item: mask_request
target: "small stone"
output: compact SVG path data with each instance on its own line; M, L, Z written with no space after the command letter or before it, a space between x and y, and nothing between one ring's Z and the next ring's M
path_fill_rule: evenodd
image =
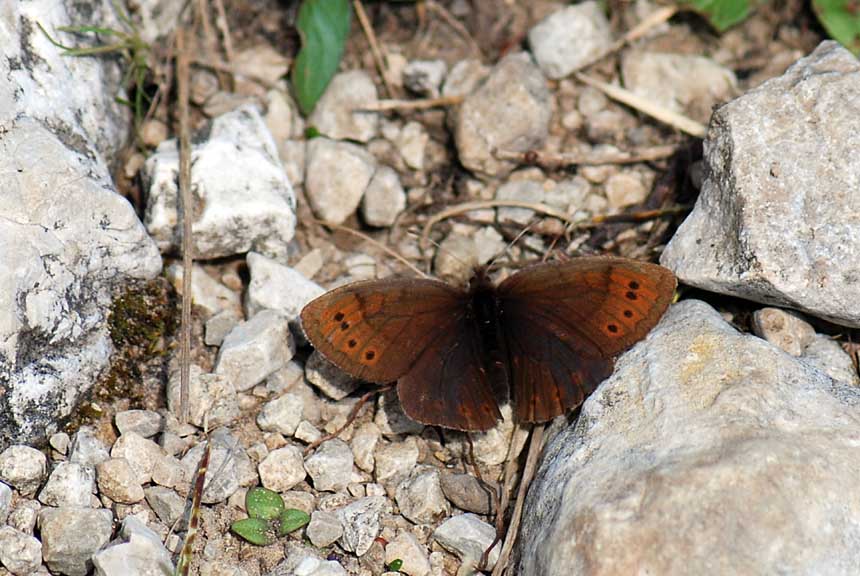
M33 495L46 477L47 469L47 458L42 452L28 446L20 445L13 445L8 447L0 453L0 480L14 487L25 496Z
M0 483L0 525L6 524L10 510L13 491L9 486L1 482Z
M52 472L47 482L39 494L38 498L43 504L56 507L69 506L89 507L92 503L92 499L96 486L94 469L74 462L60 462Z
M276 144L281 144L292 136L293 120L295 114L289 95L283 90L275 89L267 90L266 97L266 113L264 117L264 121ZM291 183L296 184L298 183L290 179ZM281 157L283 162L283 153Z
M796 313L776 308L763 308L753 313L753 330L755 334L793 356L799 357L814 339L816 335L813 327Z
M399 176L394 170L386 166L381 166L376 172L370 181L362 199L361 208L363 218L370 226L385 227L393 225L397 217L406 208L406 195L401 185Z
M300 510L309 515L311 515L315 507L315 499L314 495L308 492L294 490L290 490L281 494L286 509L295 509Z
M207 475L205 487L201 501L207 504L212 504L225 501L237 491L243 481L248 483L256 481L256 472L247 455L241 447L238 440L225 428L220 428L209 435L210 451L209 472L217 471L217 474ZM205 447L205 443L200 443L191 448L180 461L186 476L193 484Z
M189 391L189 422L199 427L206 425L215 427L231 423L241 414L236 390L228 376L223 374L203 373L199 366L192 364L190 368ZM167 387L168 408L173 415L179 418L181 407L181 374L180 370L175 370L170 376Z
M334 140L352 140L360 142L367 142L377 135L380 114L374 112L363 112L354 110L374 104L378 101L376 86L368 73L362 70L353 70L335 75L330 82L325 92L318 101L310 118L310 122L322 134Z
M247 291L246 302L247 314L252 315L264 309L277 310L284 314L290 322L296 320L304 306L313 299L325 292L323 288L309 280L293 269L260 254L254 253L249 253L246 258L251 278Z
M305 462L305 468L312 479L315 490L337 492L345 489L349 481L354 461L352 452L346 442L336 438L323 443L317 449Z
M415 524L425 524L434 523L450 513L450 507L441 489L439 469L431 466L422 466L413 470L409 477L400 483L395 492L396 501L402 515Z
M272 451L259 463L258 470L262 484L266 488L279 492L285 492L306 478L306 473L301 452L296 446L286 446Z
M451 518L440 524L433 534L434 539L445 548L456 554L462 560L476 562L480 560L483 553L495 539L496 533L495 529L475 515L470 513L465 513ZM492 569L499 557L500 547L496 545L488 557L487 568Z
M370 548L379 533L380 527L380 516L382 512L388 505L387 499L380 496L361 498L337 511L337 515L340 519L343 526L344 532L340 540L341 546L346 550L360 556L364 555Z
M75 576L83 576L88 573L91 567L91 556L109 542L112 532L113 517L110 510L70 507L48 508L40 510L38 518L42 547L42 557L44 561L53 572Z
M828 336L817 333L814 338L806 347L801 358L808 363L817 367L836 381L849 386L860 386L860 377L851 357L846 352L839 343Z
M284 171L287 176L289 181L295 186L300 186L304 184L305 168L307 152L307 142L304 140L285 140L280 147L280 153L281 159L284 165Z
M327 396L334 400L343 400L358 387L358 381L338 368L323 357L316 349L308 359L305 368L306 379Z
M6 520L8 525L22 532L32 535L37 521L39 512L42 508L41 504L37 501L31 500L20 500L9 514Z
M343 528L339 518L334 513L319 511L314 511L311 515L310 523L307 525L305 533L312 544L320 548L327 547L339 539L343 533Z
M398 398L396 390L390 390L378 396L377 405L377 411L373 421L384 435L419 434L424 430L424 425L411 419L404 413Z
M446 498L455 506L468 512L486 515L490 514L492 501L490 488L484 487L477 478L469 474L457 474L446 472L440 476L441 488Z
M296 361L292 360L283 367L268 377L266 381L266 391L270 394L280 394L292 389L302 381L304 376L304 367Z
M162 543L160 537L133 516L128 516L123 521L120 533L127 542L116 542L112 545L97 552L93 557L93 563L99 576L160 576L173 573L173 566L170 553Z
M52 434L49 439L49 444L59 453L65 455L67 454L71 440L68 434L64 432L57 432L59 433Z
M309 203L313 211L320 219L337 224L343 223L358 207L369 183L376 169L376 161L368 152L354 144L319 137L313 139L308 146L305 187Z
M642 203L647 197L648 191L641 177L632 172L620 172L614 174L607 179L604 186L610 208L615 209Z
M375 463L375 474L377 482L385 486L395 488L402 480L406 478L416 465L419 457L419 452L417 441L413 435L402 441L379 445L374 453Z
M297 427L294 436L296 439L309 444L316 442L322 437L322 432L312 424L306 420L302 420Z
M151 479L151 474L156 462L163 458L165 454L159 445L152 441L141 436L133 431L120 436L113 445L110 454L111 458L123 458L128 461L134 471L137 481L141 484L148 483Z
M148 410L128 410L126 411L118 412L115 417L115 423L121 435L127 432L135 432L145 438L149 438L155 435L163 429L163 418L159 413Z
M243 320L241 316L236 310L229 309L220 311L208 319L205 324L205 336L204 341L207 346L220 346L228 333Z
M347 576L347 572L339 562L332 560L324 560L314 557L304 557L291 573L295 576Z
M131 464L125 458L112 458L97 465L96 469L98 480L98 485L100 493L115 502L131 504L144 500L144 490Z
M168 138L169 134L168 126L163 122L157 119L151 119L142 123L139 130L140 138L145 147L150 149L154 149L162 142Z
M540 22L529 31L528 38L532 53L541 69L549 78L560 79L588 63L611 48L612 42L611 30L603 10L598 2L589 0L556 11Z
M448 74L445 80L442 91L442 95L446 97L457 96L465 96L473 92L483 81L488 76L490 69L478 59L466 59L457 62Z
M0 562L13 576L29 576L36 573L37 569L41 566L42 556L42 545L40 541L31 535L23 533L9 526L2 526L0 530Z
M211 316L223 311L238 312L241 306L239 292L231 290L218 280L211 276L202 266L195 264L192 268L191 293L194 306L203 309L206 317ZM183 266L177 262L168 266L165 274L180 296L183 290Z
M533 180L510 180L498 188L495 196L496 200L509 200L539 204L544 202L545 192L541 182ZM525 225L534 218L534 211L525 208L502 207L498 209L498 219L501 223L510 222Z
M377 276L377 262L371 255L359 253L351 255L344 260L344 265L346 266L348 275L353 279L357 280L366 279L375 279Z
M416 94L432 98L438 97L440 88L447 72L447 65L444 60L413 60L407 64L403 71L403 85L408 89Z
M423 124L413 121L409 121L404 127L396 139L395 143L400 152L401 156L408 167L419 171L424 169L426 149L430 138Z
M96 466L99 462L109 459L110 455L106 447L102 441L96 437L92 428L88 426L82 426L77 432L70 448L69 461L79 463L86 466Z
M414 535L408 532L402 531L395 540L389 542L385 549L385 564L389 565L396 560L400 560L402 564L397 572L412 576L424 576L430 573L431 568L427 553L426 547L420 543Z
M262 310L245 322L240 324L227 335L219 351L214 372L226 376L239 392L248 390L285 365L295 355L295 342L289 329L287 317L274 310Z
M302 397L297 394L287 393L264 404L257 416L256 421L259 428L266 432L277 432L286 436L292 436L302 420L304 402Z
M372 422L363 424L356 429L350 442L356 466L365 472L372 473L374 469L374 451L381 437L381 433L378 426Z
M162 486L151 486L144 489L146 501L161 521L167 526L174 526L174 523L183 517L185 506L185 499L173 490ZM184 527L177 527L181 530Z

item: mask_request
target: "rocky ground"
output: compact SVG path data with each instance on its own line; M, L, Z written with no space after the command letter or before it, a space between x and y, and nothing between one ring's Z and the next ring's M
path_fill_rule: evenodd
M340 70L309 118L301 117L284 78L299 47L293 4L237 0L194 15L190 82L194 243L189 422L180 423L181 212L177 210L179 170L174 2L136 2L132 12L142 38L153 45L148 84L160 97L136 131L128 109L115 101L127 60L66 56L38 30L85 24L122 26L109 2L41 1L0 12L0 192L0 385L0 574L170 575L186 533L189 496L206 443L212 451L190 573L208 576L440 575L474 573L481 553L493 541L496 502L487 488L515 496L528 445L528 429L513 424L509 406L497 428L469 436L411 421L390 389L359 402L373 388L339 371L309 347L298 320L303 305L326 290L350 281L423 272L461 284L477 265L495 262L500 277L533 261L606 253L660 262L680 278L679 298L649 337L618 359L614 373L576 413L552 422L524 507L518 543L506 554L497 545L485 570L494 574L857 574L860 498L858 331L860 283L860 62L823 36L810 15L766 6L721 35L692 13L676 14L627 44L616 42L658 9L646 2L610 6L609 18L596 2L368 2L371 36L355 20ZM245 494L257 485L279 492L287 507L308 513L309 524L262 547L231 533L232 522L247 517ZM386 56L380 71L370 38ZM89 40L65 33L65 44Z

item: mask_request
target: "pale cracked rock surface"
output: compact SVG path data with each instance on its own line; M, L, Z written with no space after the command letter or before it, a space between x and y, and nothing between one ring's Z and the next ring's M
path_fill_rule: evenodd
M39 501L48 506L58 507L63 506L74 506L89 507L92 503L92 497L96 489L95 473L92 467L83 465L73 462L60 462L54 469L38 496Z
M320 491L330 491L335 492L344 490L349 482L354 461L354 456L347 443L342 440L336 438L322 443L311 456L307 458L304 465L313 482L314 488Z
M386 498L381 496L371 496L361 498L337 510L336 514L341 521L344 531L340 539L340 543L345 550L355 552L357 556L362 556L369 550L380 530L380 516L384 510L390 507Z
M353 109L375 104L378 99L376 87L370 75L365 70L351 70L334 76L316 105L309 121L322 135L335 140L353 140L359 142L367 142L377 135L379 121L379 112L357 112ZM336 166L331 169L337 170Z
M376 169L376 161L365 149L354 144L317 137L308 144L305 174L305 187L309 203L316 216L323 220L339 224L343 223L358 207L365 191Z
M537 62L547 77L554 79L563 78L575 70L585 65L610 47L612 43L611 29L601 6L597 1L585 1L554 12L532 28L528 35L529 44Z
M92 567L91 556L107 543L111 536L113 516L109 509L94 509L71 507L63 508L46 508L40 511L38 518L42 547L42 556L44 561L52 571L72 576L85 576Z
M517 573L523 576L587 574L618 575L642 571L669 576L687 574L857 574L860 567L855 545L860 535L860 491L855 480L860 472L860 389L840 383L755 336L740 334L705 303L690 299L673 306L651 334L617 361L615 373L585 402L578 422L550 439L524 509Z
M262 310L245 322L241 323L228 333L220 348L214 372L225 376L239 392L248 390L261 382L285 365L295 353L296 346L288 325L288 318L276 310Z
M284 172L275 143L256 107L245 105L214 119L206 141L192 147L192 181L201 211L195 216L192 226L197 258L217 258L254 250L275 257L285 257L287 244L293 238L296 221L294 192ZM163 252L174 249L181 230L178 219L177 206L179 158L177 140L170 140L162 143L147 161L143 170L144 184L150 194L145 220L147 228Z
M468 169L485 176L504 176L515 167L513 162L496 159L492 152L497 149L518 152L541 148L548 135L548 130L551 113L551 97L544 77L527 53L519 52L507 56L497 64L481 87L467 96L455 113L453 121L455 141L460 161Z
M290 322L297 320L302 309L309 301L326 292L323 288L294 269L283 265L263 255L251 252L246 257L251 277L247 291L245 304L247 312L250 316L263 309L277 310L284 314Z
M705 179L696 206L667 246L660 262L674 271L682 282L701 288L779 306L791 307L845 326L860 326L860 307L856 306L860 285L860 154L860 62L835 42L826 41L782 76L771 80L715 111L705 145Z

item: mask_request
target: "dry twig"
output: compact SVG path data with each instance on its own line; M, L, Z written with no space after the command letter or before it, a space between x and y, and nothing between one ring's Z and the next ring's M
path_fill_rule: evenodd
M535 151L519 152L507 150L496 150L493 155L499 159L516 161L520 163L537 165L547 169L556 169L576 165L588 165L627 164L654 161L670 157L677 151L677 147L673 145L664 145L645 148L631 151L578 153L552 153Z
M179 186L181 202L183 275L182 284L180 384L180 420L184 425L189 420L191 315L191 282L193 259L192 219L193 215L191 188L191 161L189 115L189 78L190 60L185 40L185 31L180 28L177 32L176 40L177 52L177 78L178 94L180 166L179 175Z
M394 83L389 79L389 73L388 68L372 27L361 0L353 0L353 5L358 19L364 33L370 45L371 52L383 83L386 92L389 98L395 97L396 93L393 86Z
M395 110L405 111L408 110L421 110L439 107L455 106L461 103L465 97L461 95L447 96L426 99L408 100L381 100L375 103L369 103L353 110L355 112L381 112Z
M463 24L450 14L446 8L434 0L426 0L423 4L428 11L433 11L438 15L454 30L465 40L474 56L479 59L483 59L483 55L481 50L477 43Z

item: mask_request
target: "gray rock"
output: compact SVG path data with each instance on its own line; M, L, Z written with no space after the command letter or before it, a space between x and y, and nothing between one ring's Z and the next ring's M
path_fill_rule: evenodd
M467 473L459 474L444 472L440 478L441 488L445 496L454 506L468 512L486 515L491 512L492 499L489 488L484 487L476 477Z
M753 315L753 330L755 334L793 356L801 356L806 348L815 338L815 329L798 314L776 308L767 307L755 311Z
M411 91L417 94L427 97L438 97L440 88L447 72L447 65L444 60L413 60L407 64L403 70L403 85Z
M165 453L158 444L133 432L129 432L120 436L112 446L110 456L114 458L125 458L133 469L140 483L144 484L150 481L152 472L156 462L164 457Z
M706 124L710 118L713 108L735 97L738 92L736 76L732 71L703 56L671 53L658 53L638 50L624 52L621 69L624 87L650 102L660 105L669 110L689 117Z
M350 442L350 446L353 452L355 465L364 472L372 473L375 466L374 451L381 437L381 432L376 424L369 422L361 425L356 429Z
M490 74L490 69L477 59L465 59L457 62L448 74L445 80L442 90L442 95L446 97L457 96L465 96L477 89L484 80Z
M241 309L240 295L226 286L218 280L214 278L200 265L194 264L192 268L191 288L192 300L195 307L202 309L206 316L211 316L223 311L228 311L238 315ZM181 297L183 290L183 266L179 263L172 263L166 268L165 275L174 287Z
M126 504L134 504L144 499L144 490L134 470L128 461L123 458L112 458L97 465L96 470L100 495L105 496L115 502Z
M144 489L146 501L161 521L166 526L172 526L183 517L185 506L185 499L173 490L162 486L151 486ZM185 528L181 525L177 525L177 529L181 530Z
M358 556L364 555L370 548L380 529L380 515L389 505L387 499L381 496L359 498L354 502L338 510L336 515L340 518L344 531L340 541L341 546L346 550L354 553Z
M209 466L204 491L201 499L203 503L212 504L225 501L238 490L244 478L240 478L243 468L251 465L248 457L238 440L225 428L219 428L210 435L209 441L211 445ZM181 460L185 475L193 483L205 447L205 443L200 443L189 450Z
M287 316L275 310L263 310L258 312L247 321L239 324L225 337L218 354L214 372L226 376L238 391L245 391L262 382L270 375L285 365L295 354L295 342L289 329Z
M40 541L31 535L19 531L9 526L2 526L0 530L0 563L12 574L16 576L30 576L41 566L42 554L42 545Z
M322 436L322 432L312 424L306 420L302 420L298 425L294 434L296 439L309 444L318 441Z
M401 441L378 445L374 454L375 464L375 477L378 482L393 491L401 481L405 479L416 466L419 456L417 441L414 436L410 436Z
M115 417L115 425L121 434L128 432L135 432L145 438L149 438L155 435L163 429L163 418L161 414L150 410L125 410L127 411L118 412Z
M319 137L309 143L307 153L305 187L309 203L314 212L320 219L338 224L343 223L358 207L365 191L376 169L376 161L367 151L351 143L341 142Z
M287 393L270 401L263 405L258 414L256 420L258 427L265 432L277 432L286 436L292 436L296 431L303 416L304 399L298 394Z
M311 519L306 528L306 534L311 543L320 548L327 547L339 539L343 533L343 528L339 519L336 514L322 511L314 511L311 515Z
M306 380L331 399L336 400L341 400L353 392L358 386L359 382L324 358L318 351L314 350L306 363L305 370Z
M0 452L0 480L14 487L25 496L33 495L47 475L47 459L43 453L31 447L22 445L13 445Z
M12 491L11 487L4 483L0 482L0 526L6 523L10 511L13 491Z
M220 346L226 336L237 324L243 320L241 314L231 310L224 310L217 313L208 319L205 324L205 334L204 341L207 346Z
M444 239L436 253L434 261L434 270L437 276L459 283L465 283L472 275L476 267L486 263L493 257L503 252L507 244L501 234L491 227L485 227L471 233L453 231ZM505 208L504 210L518 210Z
M801 359L808 364L819 369L832 378L844 385L851 386L860 386L860 375L851 358L838 342L828 336L816 334L804 350Z
M168 574L172 574L174 569L170 553L164 546L158 536L133 516L129 516L123 522L121 532L126 541L116 543L95 553L92 559L96 572L96 576L164 576Z
M293 238L295 227L295 196L278 157L277 148L256 107L252 105L244 105L213 120L206 142L193 146L191 162L199 213L195 214L193 234L197 258L215 258L242 253L251 250L275 257L285 257L287 244ZM144 186L150 193L144 222L162 251L175 250L181 227L177 212L178 177L179 157L176 139L162 143L147 161L143 170Z
M306 459L304 465L313 482L314 488L319 491L328 491L337 492L345 489L351 478L354 460L352 452L347 444L342 440L336 438L322 443L311 456Z
M497 64L483 85L467 97L456 111L454 117L454 137L460 161L468 169L486 176L503 176L514 168L513 162L495 159L493 152L497 149L519 152L541 148L548 135L549 122L551 115L551 98L543 76L526 53L515 53L507 56Z
M347 572L340 563L334 560L323 560L313 556L307 556L301 560L292 573L295 576L347 576Z
M395 143L405 164L410 168L414 170L424 170L425 156L430 137L423 124L415 121L410 121L405 125L396 138Z
M58 432L50 436L49 441L50 446L53 448L59 453L67 456L69 447L71 443L71 439L67 433L63 432Z
M193 363L190 367L189 384L189 423L202 428L205 424L211 427L215 427L232 423L240 414L237 392L235 387L228 374L204 373L199 366ZM167 386L168 410L179 419L181 411L181 370L176 370L171 373Z
M385 564L389 565L396 560L401 560L402 564L397 572L413 576L425 576L430 573L431 569L426 547L411 533L403 531L385 547Z
M292 322L298 318L302 308L310 301L326 291L319 285L309 280L293 269L278 263L262 255L254 253L249 253L246 258L251 278L247 291L246 300L246 311L248 315L252 315L264 309L270 309L280 311Z
M83 465L93 467L102 461L106 460L111 457L107 448L101 440L95 436L94 430L88 426L82 426L76 433L71 445L69 453L69 461L79 463Z
M615 372L585 403L578 421L549 440L523 512L518 575L564 575L578 571L585 561L594 573L626 572L629 567L647 566L655 574L695 574L716 571L729 574L808 573L849 574L860 570L855 543L860 535L860 492L855 487L860 449L853 440L860 431L860 390L839 383L757 337L737 333L716 311L700 301L688 300L672 307L652 334L618 360Z
M306 472L301 451L294 446L289 445L272 451L258 464L258 470L263 486L271 490L285 492L306 478Z
M647 198L649 192L649 188L644 181L642 175L633 170L627 170L618 172L610 175L607 179L604 185L605 194L608 201L608 206L612 209L618 209L641 203Z
M287 509L297 509L303 511L309 515L311 515L316 505L316 500L313 493L296 490L289 490L281 494Z
M310 123L318 129L320 133L334 140L352 140L360 142L367 142L377 135L380 114L376 112L358 112L354 109L374 104L378 101L376 86L368 73L363 70L353 70L335 75L332 79L323 95L318 101L310 118Z
M465 563L477 564L485 550L490 546L496 535L495 529L475 515L470 513L465 513L448 519L438 526L433 534L434 540L447 549L454 553ZM487 563L487 568L492 569L498 559L501 547L497 545L490 553Z
M96 475L92 467L86 466L73 462L60 462L53 470L47 482L40 492L38 498L44 505L57 507L68 506L90 507L92 503L92 498L95 493L96 484L95 479Z
M545 192L542 183L533 179L516 180L512 179L502 185L497 189L495 197L498 200L510 200L539 204L544 202ZM527 224L535 215L534 211L525 208L501 207L498 210L498 220L503 223L512 222L523 225Z
M560 79L587 64L611 47L612 43L611 31L602 7L598 2L589 0L559 10L551 14L532 28L529 32L528 37L530 48L539 66L546 76L553 79Z
M679 228L661 257L662 264L672 269L682 282L713 291L730 294L769 304L793 308L845 325L860 326L860 309L856 304L860 274L860 226L860 201L853 191L860 178L860 161L855 153L860 147L860 62L836 42L824 42L808 57L797 62L783 76L767 82L715 111L705 146L705 180L695 208Z
M389 167L381 166L374 174L364 194L361 204L361 211L364 219L370 226L384 227L393 225L397 217L406 208L406 196L397 173Z
M108 542L111 536L113 519L111 510L68 507L62 508L46 508L40 511L38 518L42 547L42 558L52 571L72 576L85 576L92 567L91 556Z
M6 520L8 525L22 532L32 535L38 518L39 513L42 508L41 504L37 501L33 500L19 500L9 514Z
M428 524L435 523L450 513L450 507L442 491L440 483L440 473L438 468L430 466L419 466L413 470L409 477L401 482L395 492L396 501L402 515L415 524Z

